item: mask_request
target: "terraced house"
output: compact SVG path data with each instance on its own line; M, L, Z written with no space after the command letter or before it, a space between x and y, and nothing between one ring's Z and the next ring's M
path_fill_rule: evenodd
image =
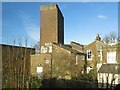
M111 43L106 45L106 49L104 50L106 50L105 54L106 52L106 56L105 60L104 58L105 62L101 64L101 66L98 71L98 80L100 84L101 82L103 86L106 86L106 83L109 88L112 84L113 86L120 83L120 42L115 42L117 43Z
M91 72L92 70L94 73L95 78L98 80L99 85L102 85L99 87L106 87L104 86L110 87L112 85L116 85L120 83L120 42L118 41L117 41L113 43L107 43L101 39L102 38L98 35L97 34L95 41L94 41L91 43L87 45L84 45L84 47L83 52L87 54L87 73Z

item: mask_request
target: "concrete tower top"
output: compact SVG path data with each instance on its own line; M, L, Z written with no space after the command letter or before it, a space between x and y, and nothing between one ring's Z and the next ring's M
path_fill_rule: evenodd
M40 6L40 10L47 10L56 9L58 7L57 4L51 4L47 5L44 5Z

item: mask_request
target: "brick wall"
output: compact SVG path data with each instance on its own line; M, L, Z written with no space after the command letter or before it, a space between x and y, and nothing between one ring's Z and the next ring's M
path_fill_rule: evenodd
M2 78L3 82L2 80L3 84L2 82L3 86L3 88L7 87L8 88L14 88L21 87L25 88L26 86L26 82L23 81L27 78L27 76L31 75L30 74L30 55L35 53L35 49L31 48L27 48L19 46L4 45L0 45L2 46L2 72L3 76Z

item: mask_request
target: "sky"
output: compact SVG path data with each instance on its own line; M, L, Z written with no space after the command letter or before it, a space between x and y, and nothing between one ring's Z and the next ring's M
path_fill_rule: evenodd
M96 35L99 34L100 34L101 37L103 37L111 32L119 33L118 32L118 3L116 2L54 2L50 3L44 2L3 2L2 5L2 43L5 44L13 44L13 40L17 41L15 42L16 44L20 43L24 44L26 39L28 40L28 45L31 46L35 44L40 38L40 5L56 3L59 7L64 17L64 40L65 44L69 44L72 41L74 41L78 43L83 44L85 45L90 43L95 40Z

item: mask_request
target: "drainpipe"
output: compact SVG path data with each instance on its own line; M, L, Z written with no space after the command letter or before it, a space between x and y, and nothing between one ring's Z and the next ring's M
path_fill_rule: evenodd
M85 53L85 59L84 70L85 75L87 72L87 55Z

